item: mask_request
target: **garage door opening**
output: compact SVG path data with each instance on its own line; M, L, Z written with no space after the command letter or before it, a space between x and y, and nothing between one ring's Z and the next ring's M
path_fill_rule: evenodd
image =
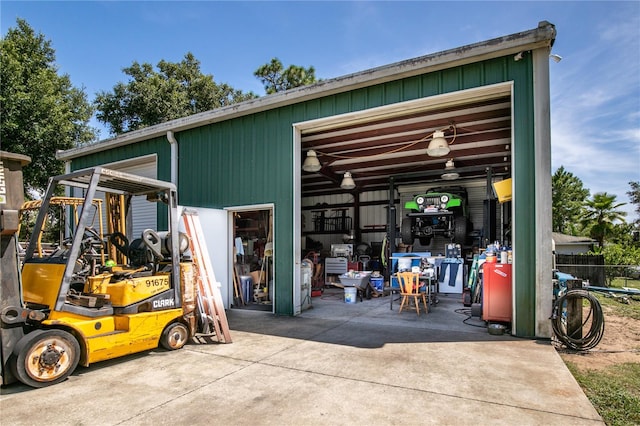
M312 296L321 297L341 295L349 274L359 280L361 274L380 272L385 278L383 291L377 291L370 286L362 294L365 304L368 296L389 299L398 298L392 288L397 288L396 273L403 268L399 263L401 257L413 258L408 269L430 270L434 290L442 299L464 308L463 300L480 302L481 294L472 287L477 281L485 258L478 256L497 240L500 247L511 247L512 205L510 201L498 202L492 184L511 178L513 169L512 86L507 83L447 94L295 125L301 167L311 150L320 163L319 170L300 172L301 256L314 262L313 271L322 270L312 278ZM443 128L451 152L439 157L429 155L426 149L432 134ZM504 285L510 290L499 296L511 309L512 274ZM342 183L347 171L355 182L355 188L345 187ZM424 203L415 203L421 195Z
M233 287L231 307L235 309L246 309L272 312L274 304L274 267L273 208L256 207L230 211L232 218L233 236L232 240L233 264L232 279Z

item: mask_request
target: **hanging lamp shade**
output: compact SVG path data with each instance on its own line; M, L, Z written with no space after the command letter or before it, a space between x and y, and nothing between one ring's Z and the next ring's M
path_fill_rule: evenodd
M348 171L344 173L343 179L340 185L341 188L346 189L352 189L356 186L354 181L350 172L348 172Z
M431 140L427 148L427 152L429 156L435 157L439 157L447 155L451 151L448 143L444 137L444 133L441 131L435 131Z
M445 172L440 176L444 180L455 180L459 178L460 174L456 171L453 159L451 159L446 162L445 168Z
M315 172L319 171L322 167L320 163L314 150L309 150L306 157L302 167L304 171L309 172Z

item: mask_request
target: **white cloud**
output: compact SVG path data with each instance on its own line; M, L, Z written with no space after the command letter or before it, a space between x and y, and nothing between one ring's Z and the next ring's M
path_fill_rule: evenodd
M628 181L640 181L640 54L640 33L637 13L626 16L620 11L613 26L609 20L595 27L591 39L586 33L582 40L574 43L573 50L563 53L563 61L558 64L551 63L552 123L552 159L553 171L561 165L578 177L591 192L605 192L616 195L619 202L629 203L623 209L629 213L627 220L633 220L635 213L626 193L630 189Z

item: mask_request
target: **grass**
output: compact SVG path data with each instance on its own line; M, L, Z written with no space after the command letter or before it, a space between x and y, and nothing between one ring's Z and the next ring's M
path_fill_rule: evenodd
M573 364L567 361L567 366L585 392L587 396L607 425L640 425L640 364L634 363L628 363L615 365L603 370L580 370Z
M608 426L640 425L640 364L636 363L617 364L601 370L580 369L570 362L566 362L567 366L582 388L588 398ZM628 303L622 303L619 299L608 297L600 293L595 293L605 312L605 321L607 315L613 315L640 320L640 296L628 296ZM636 280L632 281L620 279L613 281L612 287L627 287L640 288L640 281Z
M640 295L633 295L631 296L617 295L621 297L625 297L629 303L622 303L618 298L605 296L601 293L595 293L599 301L606 313L611 313L616 315L640 320ZM611 288L620 288L624 287L640 289L640 280L627 280L619 278L615 278L612 283Z
M640 280L635 280L623 278L614 278L611 283L611 287L618 288L626 287L640 289Z

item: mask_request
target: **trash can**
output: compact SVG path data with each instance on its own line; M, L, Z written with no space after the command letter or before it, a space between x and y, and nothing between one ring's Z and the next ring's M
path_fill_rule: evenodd
M384 277L371 277L370 280L371 285L376 291L377 292L382 293L384 290Z

